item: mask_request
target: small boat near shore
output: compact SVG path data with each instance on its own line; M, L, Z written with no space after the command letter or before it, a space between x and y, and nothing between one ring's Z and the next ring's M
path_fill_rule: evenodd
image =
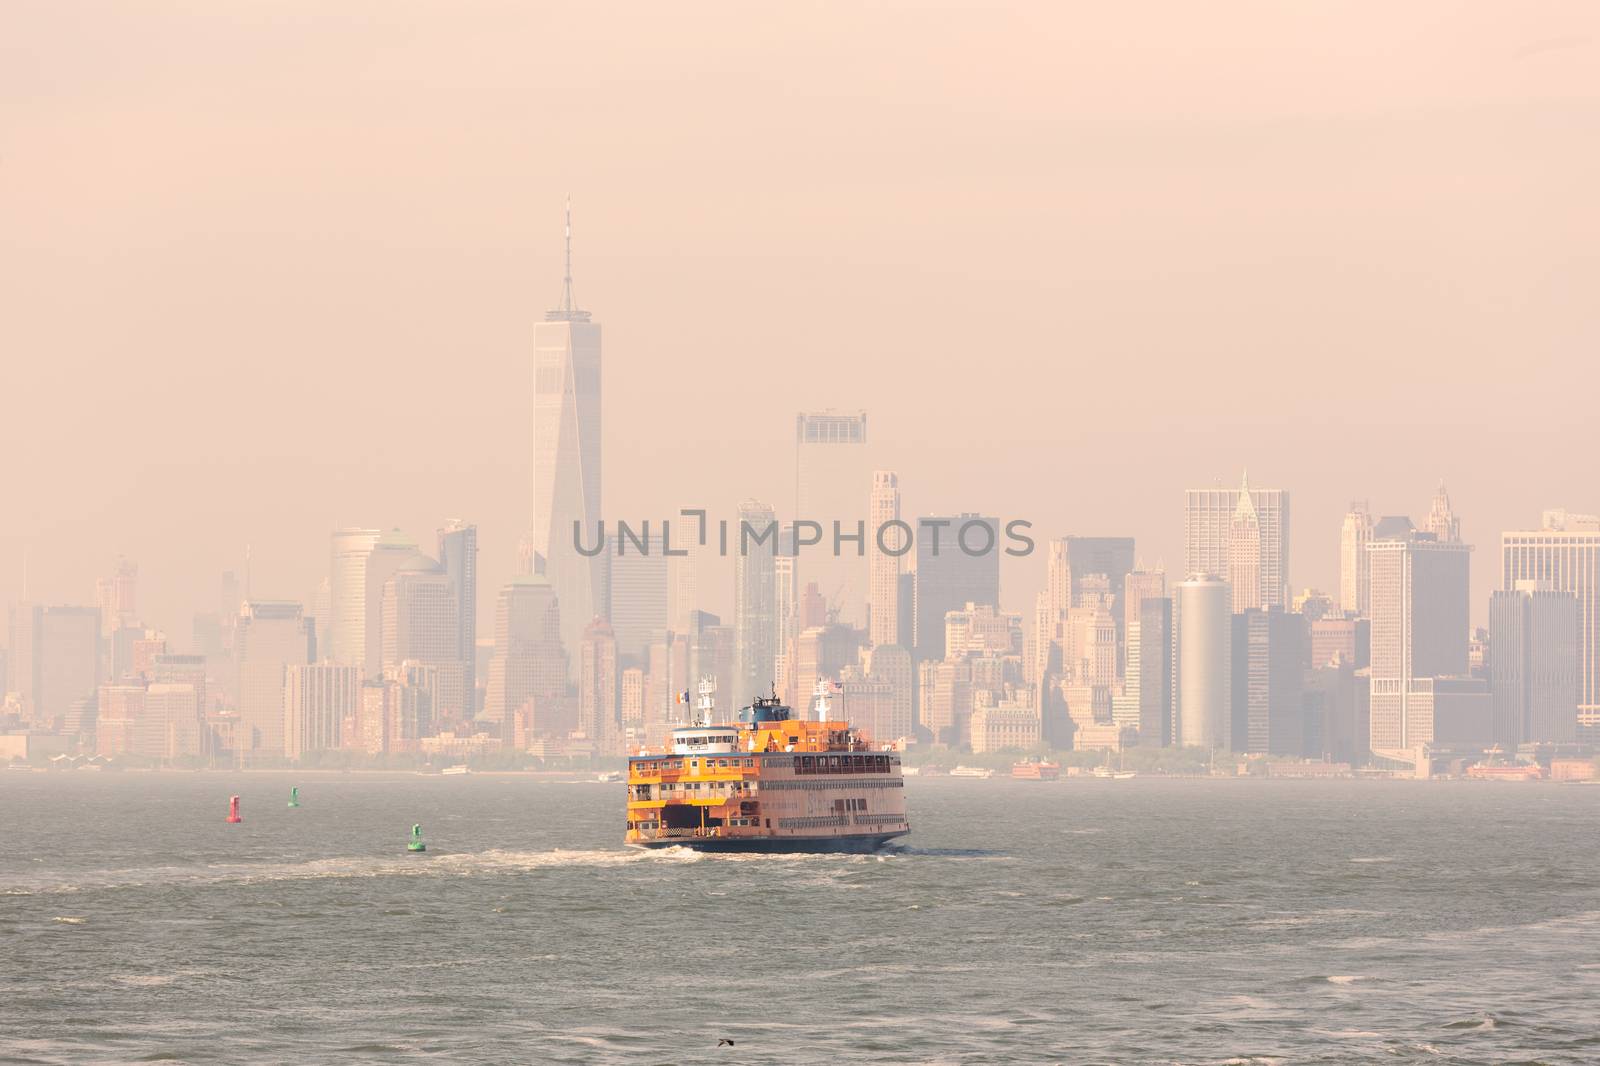
M994 777L995 770L988 768L964 766L958 765L949 775L953 777L976 778L985 779Z

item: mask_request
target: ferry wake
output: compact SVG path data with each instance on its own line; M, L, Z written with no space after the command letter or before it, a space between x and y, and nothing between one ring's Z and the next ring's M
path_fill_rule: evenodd
M739 713L737 724L712 725L714 682L702 681L695 725L673 729L668 752L641 752L629 757L626 844L641 848L686 847L706 851L765 852L869 852L908 832L900 754L892 750L875 750L848 722L830 720L827 696L819 693L813 720L797 718L777 697L759 698Z

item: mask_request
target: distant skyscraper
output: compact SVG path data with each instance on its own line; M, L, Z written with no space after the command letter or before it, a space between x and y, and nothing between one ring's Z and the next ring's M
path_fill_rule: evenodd
M1303 681L1307 624L1303 615L1276 610L1252 609L1234 614L1231 653L1233 675L1231 681L1232 723L1233 749L1252 754L1301 755L1305 746Z
M803 629L798 640L790 704L796 712L806 716L811 714L813 697L819 680L836 681L844 667L858 664L864 631L848 625L833 623Z
M196 691L201 712L207 707L210 696L207 685L207 665L204 656L176 654L160 654L155 656L148 670L148 676L152 682L183 684L191 685Z
M363 664L366 656L366 573L368 558L381 535L378 529L346 528L333 531L330 575L331 617L321 621L327 636L325 655L337 662Z
M362 653L357 661L363 666L364 677L369 680L381 678L383 673L383 600L386 584L393 575L403 569L435 569L436 563L418 551L417 543L396 528L377 538L366 555L362 586L364 590Z
M354 722L345 723L352 728L340 730L345 748L371 755L382 754L389 750L390 734L397 684L391 680L372 679L362 681L359 713Z
M477 635L476 629L477 613L476 597L477 585L476 563L478 550L476 526L455 519L438 531L438 561L448 578L456 606L456 657L463 666L464 717L470 720L477 711L476 691L477 681L475 666Z
M1489 609L1490 662L1494 741L1506 749L1528 742L1572 743L1576 738L1577 723L1580 614L1577 596L1534 581L1519 581L1514 589L1492 592Z
M1068 601L1065 607L1080 606L1085 579L1097 574L1106 576L1113 597L1122 595L1125 576L1134 569L1135 561L1135 539L1131 537L1096 537L1069 535L1061 540L1067 572ZM1047 586L1053 588L1056 580L1047 573Z
M796 641L802 628L800 621L800 603L799 560L794 551L794 529L792 525L783 526L774 560L774 685L780 694L786 693L789 687Z
M911 547L910 538L904 529L888 524L901 521L899 480L893 471L874 472L869 504L868 529L870 643L874 645L895 645L900 635L899 607L901 574L904 568L905 555Z
M402 752L418 750L418 740L439 733L437 718L440 702L441 672L439 666L412 660L406 660L397 665L386 669L384 680L392 686L390 690L389 723L387 730L388 751Z
M919 705L918 724L934 744L952 744L957 742L972 709L972 668L969 660L925 660L919 664Z
M237 694L241 733L236 744L242 760L283 758L286 750L284 700L286 667L310 663L314 648L314 636L307 628L301 604L287 601L246 601L241 608L236 633Z
M604 753L613 745L618 721L618 668L616 643L609 623L596 619L587 626L580 642L579 689L579 727Z
M1176 608L1179 744L1210 749L1233 750L1231 733L1232 632L1231 591L1226 581L1213 576L1198 576L1176 585Z
M147 684L140 683L124 685L101 685L97 696L98 710L95 744L96 754L109 757L134 751L135 732L144 715Z
M659 723L661 731L687 724L692 713L691 704L680 702L681 693L695 689L695 681L690 677L691 653L690 642L686 636L675 635L669 640L659 640L649 647L647 661L648 665L644 680L644 718L647 723Z
M1036 596L1033 615L1025 649L1025 666L1030 684L1043 687L1052 684L1051 673L1059 675L1065 664L1066 621L1073 599L1073 573L1068 560L1067 539L1053 538L1048 541L1046 549L1046 583ZM1035 704L1042 707L1049 701L1041 698ZM915 587L913 583L913 604L915 600Z
M1232 570L1232 533L1240 489L1186 489L1185 500L1185 575L1190 576L1208 575L1227 579ZM1261 569L1260 585L1261 605L1289 608L1289 535L1290 521L1289 494L1287 490L1250 488L1246 486L1255 512L1260 543Z
M1063 538L1052 538L1047 542L1045 604L1049 609L1060 612L1064 618L1065 613L1073 604L1073 574L1068 555L1067 540Z
M381 610L382 640L381 664L383 676L398 679L401 666L412 662L437 669L429 717L430 721L470 721L473 713L463 684L468 662L460 658L459 629L455 588L451 576L433 560L414 552L409 562L400 565L384 584ZM416 738L396 733L389 740Z
M1562 509L1544 511L1541 530L1502 533L1502 589L1515 589L1520 581L1544 581L1554 590L1573 593L1579 601L1578 722L1580 740L1600 740L1600 516L1570 514Z
M915 672L910 651L896 644L882 644L861 653L861 666L867 678L884 686L883 691L887 698L887 718L880 717L875 724L877 731L870 735L880 744L893 743L912 735L914 720L914 686Z
M1373 536L1373 519L1366 501L1353 501L1344 518L1341 530L1340 567L1340 607L1345 612L1367 618L1370 611L1369 557L1366 549Z
M635 666L622 669L619 675L619 720L624 729L643 729L645 722L645 672L643 668Z
M653 530L648 537L642 536L644 551L632 540L613 536L608 540L609 594L609 617L620 659L634 665L644 665L650 645L664 640L669 629L669 560L665 555L662 534Z
M1167 594L1165 570L1156 569L1131 571L1125 575L1123 582L1123 594L1121 600L1125 625L1132 625L1139 620L1143 600L1165 598Z
M109 577L96 580L97 605L102 612L101 633L107 635L113 634L120 628L134 625L137 619L136 593L138 568L136 563L119 555L115 573Z
M1442 479L1433 498L1425 531L1432 533L1441 542L1453 543L1461 541L1459 520L1452 511L1448 494Z
M1173 714L1174 708L1173 601L1165 596L1146 595L1140 598L1137 620L1128 622L1127 693L1138 708L1137 728L1141 745L1166 746L1175 743Z
M1135 567L1135 539L1130 537L1081 536L1069 535L1063 539L1069 589L1069 608L1083 606L1086 587L1098 590L1098 575L1104 575L1111 599L1107 605L1113 616L1117 640L1119 672L1125 638L1125 617L1122 602L1125 578ZM1047 588L1051 586L1047 569Z
M1348 663L1355 669L1363 669L1368 665L1370 644L1370 622L1364 618L1327 617L1309 621L1309 665L1316 670L1337 662Z
M754 500L747 500L739 505L739 528L733 532L729 550L734 553L735 585L734 624L736 644L736 691L721 698L732 698L734 707L747 706L757 695L766 695L775 684L775 641L777 630L775 603L775 555L778 537L772 507Z
M534 417L534 522L531 536L535 572L549 576L561 604L563 643L570 655L576 648L587 625L605 610L603 574L596 559L581 554L575 546L575 523L590 538L602 517L601 440L601 327L574 303L571 270L571 227L569 202L566 231L566 270L561 304L535 326Z
M716 711L730 721L736 710L733 694L735 690L736 644L734 627L722 623L719 616L702 611L694 611L691 617L687 636L689 641L687 673L697 686L700 679L713 678L717 685ZM662 738L652 737L652 743L660 743Z
M1170 719L1171 623L1169 602L1162 622L1159 618L1153 624L1152 639L1166 644L1152 646L1152 669L1165 668L1169 677L1152 699L1157 701L1145 706L1144 694L1146 669L1142 644L1145 633L1141 618L1144 602L1166 600L1166 576L1164 570L1132 570L1125 575L1119 600L1122 659L1124 722L1139 730L1140 744L1161 745L1170 739ZM1157 706L1167 709L1158 713Z
M295 761L311 753L340 749L342 743L341 730L346 719L358 719L362 689L360 670L356 665L320 664L293 664L286 667L284 699L285 719L285 756Z
M688 554L670 557L668 570L669 592L669 626L675 633L688 633L691 615L699 608L699 550L692 544L683 548Z
M502 730L502 737L512 736L514 716L525 709L531 711L529 726L533 734L549 733L561 719L560 705L567 688L567 658L560 643L561 627L559 604L548 578L523 574L501 589L496 602L494 647L486 679L484 716Z
M1236 613L1257 609L1263 606L1262 573L1262 547L1260 523L1246 484L1238 495L1238 500L1230 527L1228 579L1232 590L1232 609Z
M795 519L818 522L822 529L822 541L806 549L802 562L806 581L815 581L831 607L841 609L840 621L860 621L866 597L866 568L864 557L871 537L866 511L872 483L865 412L840 412L831 410L799 414L796 420ZM842 543L836 556L834 549L835 522L842 536L853 538ZM854 539L859 529L863 539Z
M191 683L156 682L146 688L143 711L134 726L130 749L133 753L151 758L167 760L201 755L202 733L200 710L200 695Z
M32 627L33 661L32 665L35 706L34 721L47 728L57 728L67 719L76 701L95 698L100 682L100 612L97 608L66 606L34 607Z
M1465 544L1439 542L1426 533L1401 534L1394 537L1374 539L1369 546L1371 602L1370 653L1370 742L1375 752L1405 754L1419 745L1440 740L1435 678L1466 678L1469 624L1469 549Z
M916 558L914 655L920 661L945 658L945 615L950 611L963 609L967 603L999 607L999 519L967 513L958 515L922 517L914 525ZM974 555L962 550L958 538L963 525L988 525L989 536L974 528L966 542L973 549L992 543L994 550Z

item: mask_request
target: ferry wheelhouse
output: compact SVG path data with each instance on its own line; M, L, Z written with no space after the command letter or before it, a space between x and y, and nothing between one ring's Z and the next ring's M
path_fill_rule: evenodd
M775 697L759 698L740 712L737 724L711 725L708 683L702 681L702 711L698 724L673 729L669 749L661 753L642 752L629 757L626 844L646 848L681 846L710 851L808 852L813 851L869 852L908 832L899 752L875 749L847 722L828 719L826 698L819 698L817 720L801 720Z

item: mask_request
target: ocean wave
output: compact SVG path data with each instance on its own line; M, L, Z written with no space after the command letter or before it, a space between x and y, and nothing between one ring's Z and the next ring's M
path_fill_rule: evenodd
M218 863L192 867L156 867L118 871L89 871L75 876L74 880L6 888L7 895L62 895L105 890L150 887L170 887L420 876L478 876L577 867L600 868L694 864L699 862L730 863L853 865L885 861L892 856L813 853L777 854L747 853L709 853L677 846L661 849L608 849L523 851L496 849L478 852L442 852L388 856L340 856L296 862Z

